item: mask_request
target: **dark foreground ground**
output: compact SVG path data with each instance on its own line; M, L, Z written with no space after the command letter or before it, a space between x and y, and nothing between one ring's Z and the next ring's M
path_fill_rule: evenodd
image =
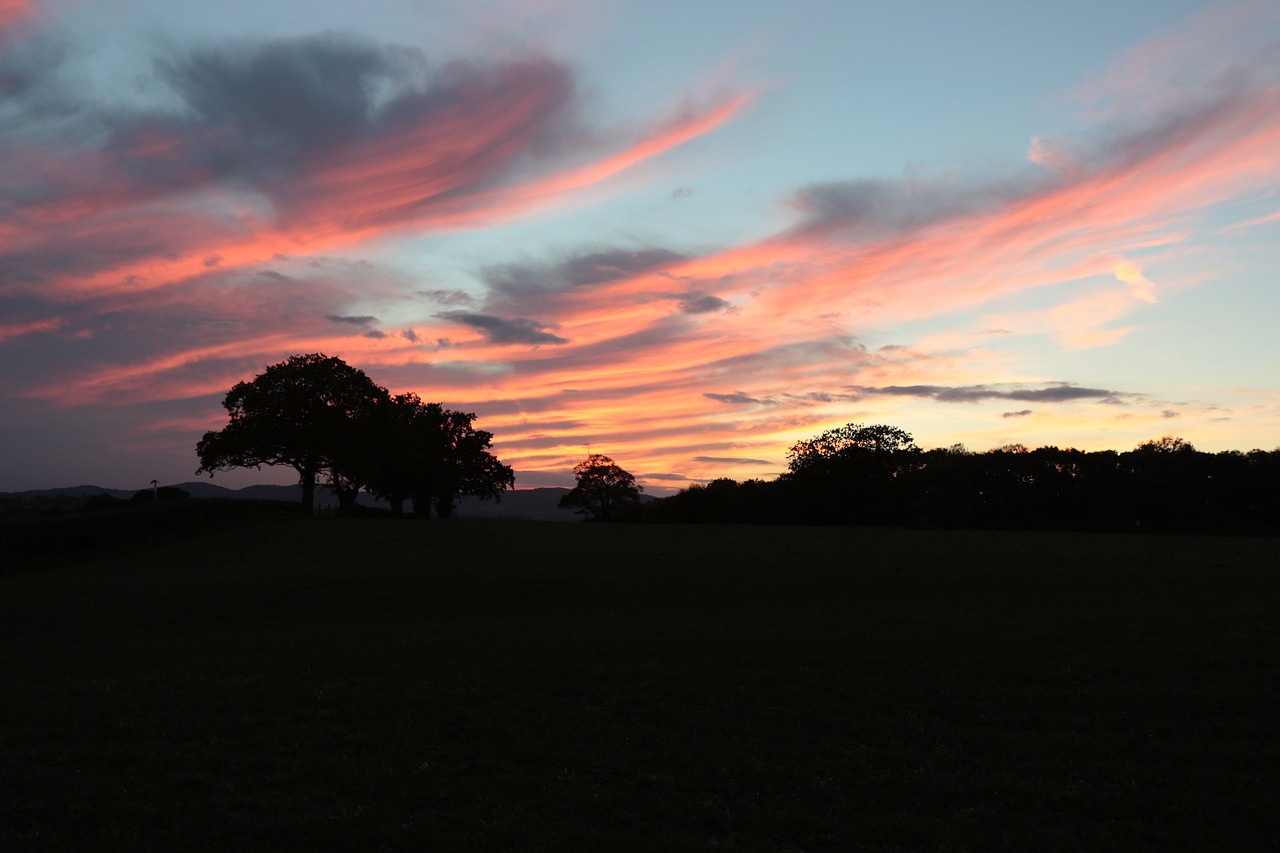
M1224 850L1280 849L1280 544L1278 540L746 527L676 527L321 519L276 521L132 547L113 544L0 578L0 849L151 849Z

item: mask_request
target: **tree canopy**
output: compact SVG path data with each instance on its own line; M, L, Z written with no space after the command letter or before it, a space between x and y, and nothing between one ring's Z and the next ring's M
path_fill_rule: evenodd
M414 501L416 515L429 516L432 503L443 518L451 515L457 498L466 495L498 499L504 489L514 487L514 472L488 452L493 435L474 428L474 414L451 411L407 393L393 397L361 371L334 357L307 353L270 366L251 381L236 383L223 401L231 420L222 430L207 432L197 445L201 473L267 465L287 465L299 472L303 513L311 513L318 477L338 496L341 512L350 511L361 488L387 499L398 514L407 498Z
M344 462L341 451L352 422L387 393L362 372L338 358L317 354L295 355L269 367L251 381L236 383L223 400L231 421L222 430L207 432L196 447L200 462L197 474L235 468L286 465L296 469L303 490L302 503L304 512L311 512L317 480L323 471L337 469L334 479L340 481Z
M415 516L428 517L433 506L440 517L450 517L460 496L475 496L484 499L500 499L502 491L514 486L514 472L489 452L493 434L474 427L475 414L444 409L441 404L424 402L415 394L409 393L387 398L374 415L371 440L366 442L362 465L369 490L392 503L393 512L399 515L406 500L412 501Z
M897 427L882 424L868 425L851 423L841 427L828 430L813 438L797 442L788 452L789 469L793 475L809 470L832 467L852 458L871 456L882 458L898 453L909 453L918 451L911 434Z
M795 444L788 453L789 469L785 479L797 486L798 497L807 504L807 513L816 520L838 523L886 523L901 513L904 502L909 500L905 477L919 464L920 452L911 434L899 428L881 424L867 425L851 423Z
M584 461L577 464L574 470L577 485L560 499L559 506L576 509L594 520L603 521L614 520L623 512L638 505L643 487L636 484L634 476L622 468L607 455L591 453Z

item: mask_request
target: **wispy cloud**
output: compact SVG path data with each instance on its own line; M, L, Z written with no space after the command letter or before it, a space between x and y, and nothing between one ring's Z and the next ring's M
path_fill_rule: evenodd
M634 249L612 247L571 254L550 263L534 261L486 266L480 276L488 288L487 305L497 309L514 306L526 311L533 307L549 308L561 301L568 301L577 291L599 289L616 282L630 280L656 270L662 270L683 259L682 255L667 249L654 247Z
M702 463L730 465L769 465L774 464L767 460L744 457L710 456L695 456L694 461Z
M685 314L703 314L732 311L733 307L732 303L713 295L707 295L693 293L685 295L679 302L680 310Z
M126 112L76 102L71 92L48 93L62 102L56 126L42 121L43 104L27 103L26 130L0 143L0 185L6 189L6 238L0 268L12 280L76 290L152 288L204 271L213 259L223 268L265 261L280 253L325 251L409 227L447 229L500 221L591 186L715 128L746 106L742 97L683 114L648 129L619 152L586 152L577 140L599 137L584 130L573 75L566 67L546 58L431 68L414 51L374 46L352 38L328 36L175 51L156 61L156 80L185 106L183 111ZM587 156L587 165L563 165Z
M999 399L1043 403L1055 403L1085 400L1095 400L1111 403L1136 396L1130 393L1101 389L1080 387L1067 383L1060 383L1041 388L1018 388L1006 390L984 385L949 387L924 385L873 387L860 386L853 389L862 394L900 396L926 398L945 403L974 403L987 400Z
M1155 303L1154 286L1145 276L1140 268L1134 263L1126 261L1119 264L1115 272L1116 278L1127 285L1136 298L1149 303Z
M719 402L734 405L755 405L764 403L764 401L741 392L727 393L729 394L721 393L707 392L702 395L709 399Z
M54 331L63 327L66 323L66 319L55 317L48 317L43 319L5 323L0 326L0 341L21 336Z
M331 322L343 324L347 324L359 326L369 326L377 322L377 318L370 315L344 315L326 314L324 318Z
M490 343L501 345L524 344L536 346L544 344L568 344L568 340L545 330L549 326L526 318L504 318L493 315L455 311L438 314L440 318L465 325L481 331Z

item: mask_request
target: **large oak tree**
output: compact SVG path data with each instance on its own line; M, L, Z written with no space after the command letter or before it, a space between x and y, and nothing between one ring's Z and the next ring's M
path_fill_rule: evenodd
M344 453L351 446L353 425L387 395L387 391L374 383L366 374L339 358L316 354L295 355L269 367L251 381L236 383L222 402L231 419L221 430L207 432L197 445L200 466L196 473L209 473L236 468L286 465L296 469L302 489L303 514L311 514L318 476L327 471L336 489L351 488Z

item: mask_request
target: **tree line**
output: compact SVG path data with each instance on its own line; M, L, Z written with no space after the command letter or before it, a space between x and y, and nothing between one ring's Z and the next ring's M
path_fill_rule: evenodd
M904 526L1118 530L1274 530L1280 523L1280 449L1205 453L1176 436L1149 441L1126 453L1111 450L1088 452L1051 446L1030 449L1017 444L975 453L959 446L922 451L908 432L893 426L849 424L793 445L788 455L788 470L774 481L717 479L647 505L635 517L666 522L863 524Z

